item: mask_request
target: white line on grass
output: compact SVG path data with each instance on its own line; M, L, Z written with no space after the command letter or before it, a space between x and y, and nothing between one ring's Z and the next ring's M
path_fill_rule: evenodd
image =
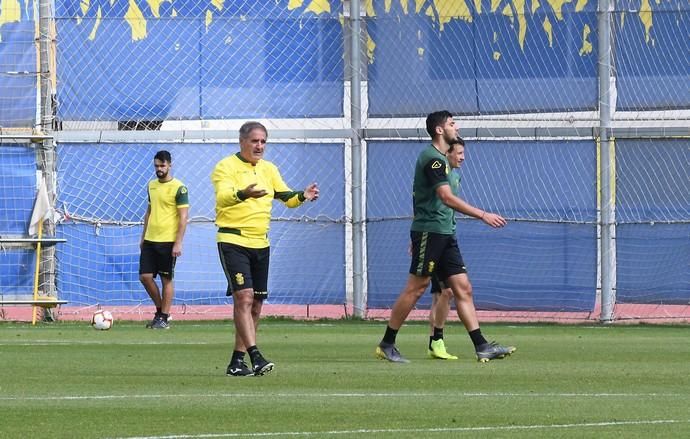
M119 345L123 346L136 345L207 345L213 343L201 342L191 342L168 341L170 342L152 340L154 341L126 342L121 342L106 340L69 341L53 340L37 340L33 342L0 342L0 346L48 346L59 345L63 346L76 345Z
M224 433L190 434L156 436L120 437L115 439L189 439L212 438L251 437L301 436L313 436L355 434L369 434L382 433L386 434L403 433L436 433L459 432L500 431L557 429L567 429L626 426L690 423L690 420L635 420L631 421L618 421L583 423L561 424L505 425L474 427L436 428L386 429L366 429L344 430L318 431L267 432L245 433Z
M182 398L236 398L240 397L285 398L289 399L296 398L370 398L374 397L383 398L411 398L428 397L441 398L445 397L454 398L463 397L490 398L494 397L501 398L509 397L516 398L598 398L602 397L621 398L664 398L677 397L685 399L690 398L689 394L667 393L531 393L477 392L452 393L444 394L436 392L423 393L406 392L374 393L269 393L219 393L189 394L169 394L81 395L31 396L0 396L0 401L68 401L91 400L108 400Z
M512 329L546 329L550 327L550 325L537 325L520 324L516 325L505 325L505 327ZM607 330L613 327L611 326L595 326L577 325L576 328L581 329L603 329ZM553 327L558 327L558 325L553 325ZM486 324L490 326L490 323ZM501 325L496 325L499 326Z

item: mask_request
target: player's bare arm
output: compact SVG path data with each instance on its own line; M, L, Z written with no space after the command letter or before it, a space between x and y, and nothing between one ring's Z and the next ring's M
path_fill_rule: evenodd
M453 194L449 185L441 185L436 190L437 195L442 202L449 207L461 213L481 220L488 225L495 228L499 228L505 226L507 223L504 218L497 214L485 211L475 207Z
M188 207L182 207L178 209L178 217L179 215L178 229L176 235L176 239L173 246L172 251L172 257L178 257L182 255L183 240L188 220Z
M140 240L140 249L143 247L144 239L146 233L148 222L151 212L151 208L150 203L147 207L147 209L144 217L144 221L142 233Z

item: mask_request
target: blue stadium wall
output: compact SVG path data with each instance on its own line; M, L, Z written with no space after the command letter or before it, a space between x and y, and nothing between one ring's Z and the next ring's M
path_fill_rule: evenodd
M28 229L36 192L36 165L35 150L28 148L20 148L0 143L0 187L3 191L0 195L0 237L9 235L14 236L24 236ZM33 294L33 279L35 268L35 252L31 250L15 249L1 249L0 254L0 293L10 295Z
M690 304L690 228L687 213L690 202L690 139L643 140L622 139L616 141L617 187L616 199L617 219L617 301L623 303L658 303L684 305Z
M30 127L34 125L36 118L37 84L37 56L34 31L35 23L32 14L18 22L5 23L0 19L0 128L17 128ZM2 18L2 5L0 5L0 18Z
M458 220L456 231L460 248L474 287L475 302L480 309L500 309L561 310L576 311L593 309L596 288L596 153L593 141L563 142L468 142L465 161L461 168L461 196L475 205L490 211L500 212L504 217L522 219L502 229L493 229L476 220ZM406 282L410 262L408 254L413 168L418 152L429 144L416 142L369 142L367 199L368 233L369 307L390 307ZM544 173L537 176L530 174L530 161L539 161ZM392 162L395 167L395 183L391 189ZM422 303L428 305L430 298L427 294ZM545 181L550 189L544 190Z
M140 36L124 18L130 3L95 0L86 4L65 0L58 0L54 6L58 36L57 79L58 118L65 120L148 120L276 117L342 117L345 33L339 19L341 1L331 0L319 9L307 2L291 9L286 2L226 2L220 10L203 1L163 2L156 11L146 2L132 2L140 11L145 31ZM596 1L569 2L556 6L539 5L532 11L518 11L513 3L484 1L478 9L475 2L467 2L468 10L447 20L439 17L442 12L460 13L442 2L430 3L416 11L400 2L372 2L364 22L371 44L368 73L370 116L396 117L425 114L437 108L446 108L458 114L570 111L597 109L597 68ZM687 62L688 40L676 36L688 34L690 5L682 1L656 1L647 21L641 19L639 1L615 0L616 13L612 19L618 110L688 109L690 90L686 85L690 68ZM0 97L11 105L0 105L0 127L27 127L35 121L37 84L33 13L28 7L17 22L0 23ZM544 31L547 20L551 31Z
M138 278L139 243L143 227L139 225L125 225L142 221L147 204L146 183L155 176L152 163L156 150L167 149L172 153L174 174L188 186L190 200L190 222L185 236L184 253L176 267L176 302L190 304L209 304L228 303L225 294L227 284L219 262L215 237L216 229L212 221L215 216L215 198L210 178L214 166L222 158L238 151L237 145L216 144L62 144L58 148L58 204L68 210L70 217L102 221L100 227L75 220L65 222L58 227L58 236L68 240L58 248L57 256L59 264L58 285L60 296L72 303L136 304L146 299ZM272 243L269 302L273 304L341 304L345 302L344 191L343 144L270 144L265 157L278 166L285 181L296 191L317 180L325 195L316 203L308 203L296 209L289 209L276 201L269 237ZM333 166L310 166L308 176L303 161L308 156L308 163L328 163ZM88 171L83 170L85 163L108 164Z
M341 1L331 0L319 10L308 1L291 10L286 2L225 2L222 10L200 1L165 2L155 12L148 2L134 1L146 22L146 36L137 35L124 18L128 2L56 0L55 7L57 33L57 117L64 120L161 120L180 119L343 117L346 33L340 23ZM439 14L445 2L427 2L418 10L401 2L371 2L365 23L370 43L367 74L369 117L421 116L441 107L462 115L590 110L597 108L596 2L566 2L556 11L545 2L520 22L514 2L467 2L469 14L444 21ZM593 142L484 142L471 145L472 157L463 171L463 194L481 207L495 208L508 217L527 218L497 232L465 219L458 223L458 238L482 308L585 310L593 308L596 283L596 158ZM72 302L137 303L145 299L135 276L121 274L136 272L140 226L110 224L141 221L145 205L144 185L151 175L150 160L156 149L166 147L174 152L177 174L191 187L193 216L213 218L212 191L208 178L212 164L233 149L233 145L60 144L58 148L58 206L68 206L72 215L104 219L101 228L69 221L58 226L58 234L69 242L58 246L58 286L61 296ZM276 303L291 303L295 296L308 303L341 303L345 301L344 173L342 144L271 145L269 157L285 167L285 178L292 186L302 186L303 169L289 163L323 160L314 177L332 197L293 213L276 206L271 238L274 242L272 286ZM668 148L687 148L687 140L659 141L654 152L635 140L618 140L618 297L621 301L687 303L690 292L688 224L650 224L659 212L683 222L688 200L681 196L642 212L633 195L650 164L644 154L656 154L660 173L674 156L663 155ZM639 18L640 1L616 0L612 42L619 110L689 109L690 105L688 39L690 7L686 1L654 1L653 27ZM369 280L369 307L390 306L405 280L410 208L409 185L414 157L423 142L369 142L367 195ZM35 18L30 13L0 27L0 94L0 127L31 128L35 122L37 94ZM179 263L178 297L191 303L223 301L224 281L217 263L211 222L199 221L189 226L186 256L204 270ZM519 155L541 156L551 163L544 181L566 181L573 190L547 202L529 197L525 188L506 185L502 178L520 173ZM24 234L35 194L28 188L0 195L0 234ZM33 273L31 251L7 250L2 253L0 285L4 291L25 290ZM2 187L34 187L36 164L32 149L0 163ZM112 167L86 180L78 177L103 154L114 159ZM490 261L495 254L519 260L511 271ZM336 219L317 223L299 221L293 215ZM649 183L643 190L665 194L670 189ZM576 180L563 163L580 163ZM547 20L553 29L549 36L542 30ZM307 266L315 275L297 276ZM561 206L576 205L577 216ZM472 163L482 163L482 173L474 171ZM448 47L461 48L450 58ZM308 243L292 239L309 235Z

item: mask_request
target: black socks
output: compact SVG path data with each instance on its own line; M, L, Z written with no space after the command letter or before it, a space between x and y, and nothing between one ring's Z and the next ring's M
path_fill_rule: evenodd
M483 344L487 343L487 341L483 336L479 327L476 329L468 333L475 347L475 348L482 345Z
M398 331L393 329L388 326L387 325L386 331L383 338L382 342L390 345L395 344L396 338Z

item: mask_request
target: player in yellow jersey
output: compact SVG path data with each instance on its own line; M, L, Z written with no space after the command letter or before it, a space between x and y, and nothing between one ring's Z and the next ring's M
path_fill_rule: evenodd
M171 175L172 161L169 151L161 150L154 155L154 166L157 179L150 181L147 186L148 206L144 219L144 225L140 243L141 252L140 259L139 278L156 307L154 319L145 326L154 329L169 329L168 319L174 295L174 270L177 257L181 256L184 236L187 224L189 204L187 188L182 182ZM161 276L162 294L154 279L157 274Z
M263 357L256 345L256 332L264 300L268 297L269 247L268 234L273 200L278 199L291 208L297 207L306 201L315 201L319 195L317 183L311 183L302 191L292 191L283 180L278 169L274 164L263 159L267 138L267 129L259 122L246 122L239 130L240 151L219 161L212 174L211 179L215 189L217 237L219 256L228 284L227 294L233 297L233 315L235 330L235 340L234 349L226 373L231 376L261 376L271 371L275 365ZM245 352L249 354L252 365L251 370L244 361Z

